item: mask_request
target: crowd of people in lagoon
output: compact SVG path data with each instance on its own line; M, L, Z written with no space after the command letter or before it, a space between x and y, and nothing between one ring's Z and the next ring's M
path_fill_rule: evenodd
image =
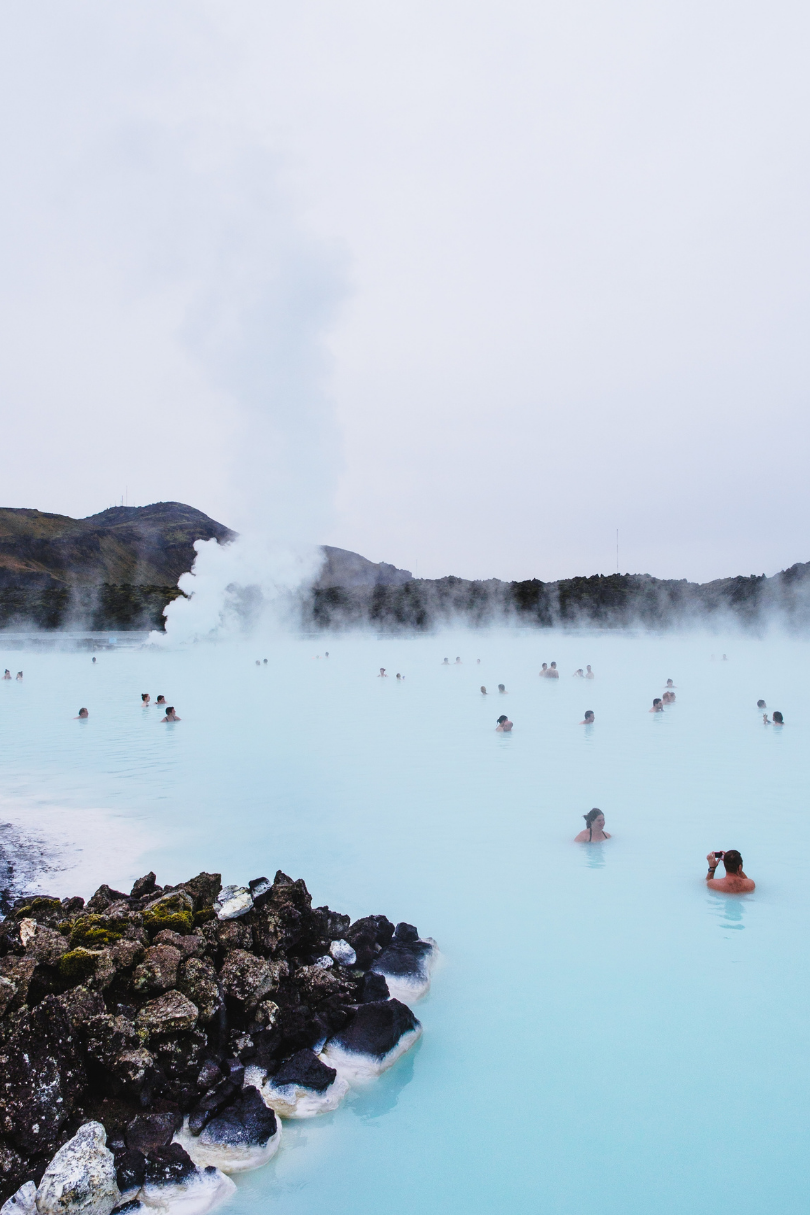
M755 889L755 883L743 872L743 861L739 851L732 849L707 854L708 868L706 878L707 888L727 893L746 893ZM594 808L584 816L586 826L575 838L575 842L588 844L601 843L610 839L610 833L605 831L605 817L600 809ZM676 701L675 682L668 677L662 696L654 698L649 713L659 713ZM181 721L174 707L167 704L165 695L159 694L153 704L166 714L160 720L161 724ZM763 713L763 724L781 727L785 724L782 712L774 711L769 719L765 699L758 699L756 708ZM539 674L540 678L559 679L560 673L556 661L543 662ZM496 733L511 733L514 724L505 713L497 717ZM586 668L577 668L572 677L593 680L595 675L590 664L586 664ZM593 710L586 710L580 725L591 726L596 722ZM141 696L141 708L152 708L151 695L145 691ZM86 707L81 707L75 720L87 720L90 714ZM721 860L724 866L726 876L718 879L715 874ZM388 678L387 669L380 666L378 678ZM9 682L12 678L10 670L6 668L2 679ZM502 683L498 685L498 694L506 694L506 686ZM480 685L480 695L489 695L486 686ZM256 666L267 665L267 658L256 661ZM23 671L17 671L16 681L23 681ZM405 676L397 671L395 680L404 681ZM453 665L462 665L462 658L457 656ZM449 658L445 657L441 665L450 666ZM324 657L329 659L329 652L325 652Z

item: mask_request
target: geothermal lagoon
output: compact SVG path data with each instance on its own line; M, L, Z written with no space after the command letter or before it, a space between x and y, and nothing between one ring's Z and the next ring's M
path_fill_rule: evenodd
M165 885L207 869L236 884L279 870L305 880L314 900L358 917L380 912L438 940L442 955L428 996L413 1007L425 1030L416 1046L368 1089L352 1091L340 1109L307 1122L285 1122L282 1148L266 1168L240 1175L225 1210L245 1215L480 1213L571 1215L703 1215L724 1202L731 1185L737 1212L757 1215L775 1205L785 1215L807 1211L807 927L810 896L802 848L808 779L807 642L775 637L492 630L418 637L315 636L171 647L121 635L109 651L23 648L7 639L1 662L25 679L0 684L3 831L21 874L46 893L90 895L102 881L123 889L151 868ZM703 884L707 851L738 847L758 889L742 899L711 894ZM592 806L602 808L612 840L589 848L571 843ZM175 706L182 722L160 726L161 710L139 705L144 691ZM660 716L647 712L671 676L677 701ZM784 729L763 725L757 699L784 713ZM560 680L538 679L541 662L555 660ZM493 732L502 711L515 722L509 736ZM590 662L594 682L571 677ZM587 708L595 712L594 727L579 726Z

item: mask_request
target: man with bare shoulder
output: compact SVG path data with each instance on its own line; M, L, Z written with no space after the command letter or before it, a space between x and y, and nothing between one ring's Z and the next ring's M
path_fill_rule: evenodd
M709 867L706 877L706 884L709 889L730 893L746 893L755 890L755 882L746 876L743 870L743 860L738 850L729 850L724 852L713 852L706 855ZM715 872L721 859L725 868L726 876L722 878L715 878Z

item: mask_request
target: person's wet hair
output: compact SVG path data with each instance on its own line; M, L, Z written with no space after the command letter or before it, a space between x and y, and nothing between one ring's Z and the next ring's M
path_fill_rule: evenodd
M501 725L508 720L507 716L505 715L501 715L497 720L497 724Z
M655 698L653 701L653 706L657 705L662 703L662 699L660 698Z
M723 862L727 873L737 873L743 868L743 859L739 851L732 849L724 852L723 857Z
M766 708L766 702L761 699L757 701L757 707L758 709L762 709Z
M505 690L505 685L503 684L499 684L498 687L499 692L504 692Z
M147 693L146 693L141 694L141 695L144 702L149 698L149 694Z
M586 710L584 714L585 719L587 720L590 718L594 718L594 711L590 710Z
M587 827L590 829L595 821L603 812L599 808L594 808L583 816Z
M783 723L783 716L782 712L778 711L774 711L772 715L774 722Z

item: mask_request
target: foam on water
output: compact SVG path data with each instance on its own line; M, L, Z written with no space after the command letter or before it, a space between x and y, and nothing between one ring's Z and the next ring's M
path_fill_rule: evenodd
M169 884L205 868L238 885L277 868L306 879L315 901L356 916L380 912L437 939L444 961L418 1011L422 1040L367 1090L353 1090L335 1113L285 1124L283 1147L267 1168L239 1175L230 1209L252 1215L272 1209L280 1215L376 1215L525 1213L529 1215L707 1215L724 1201L731 1177L737 1215L805 1215L808 1064L803 1046L808 998L806 927L810 913L803 849L808 777L807 643L778 638L464 633L419 639L340 638L98 654L26 653L24 682L0 683L0 767L4 796L19 808L54 807L30 829L87 832L93 807L93 863L67 884L86 896L101 880L120 885L152 867ZM742 900L710 894L702 882L708 850L738 847L758 890ZM605 845L578 847L571 842L591 806L603 808L613 838ZM159 710L139 708L142 691L165 694L184 720L176 726L159 725ZM678 700L660 716L646 712L671 676ZM757 698L785 713L785 729L763 726ZM564 674L557 682L537 679L540 662L555 660ZM506 710L516 725L511 735L494 734L495 718ZM570 676L587 662L597 675L591 683ZM376 678L380 666L406 674L405 681ZM593 728L579 726L586 708L597 714ZM91 709L86 724L72 720L81 704ZM120 827L133 831L122 857ZM509 694L479 694L502 683Z

